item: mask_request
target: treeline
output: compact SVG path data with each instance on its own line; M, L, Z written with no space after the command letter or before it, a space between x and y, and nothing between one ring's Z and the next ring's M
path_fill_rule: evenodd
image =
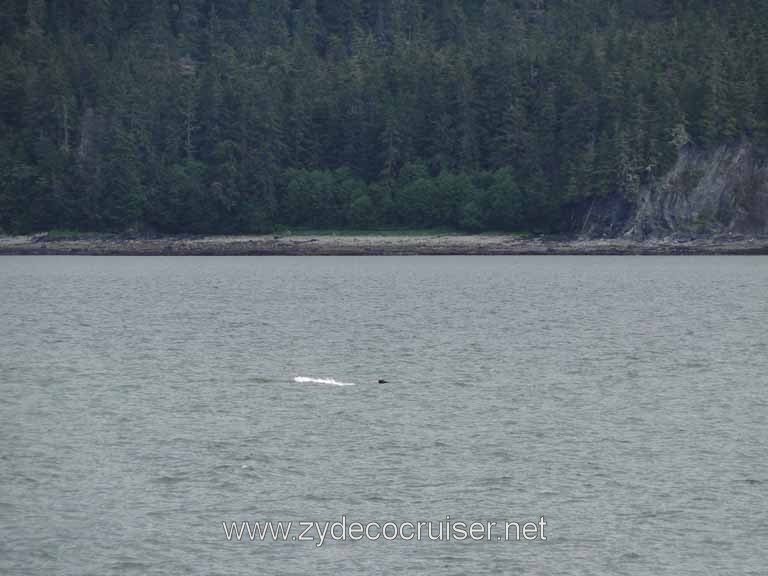
M383 225L418 228L447 227L472 231L487 229L527 230L531 225L552 224L551 218L557 208L548 204L548 198L529 189L519 189L513 172L507 168L491 172L482 172L471 174L456 174L445 171L433 177L423 163L405 165L396 178L368 185L345 169L330 171L289 170L279 212L282 216L281 222L288 226L308 226L314 228L366 228Z
M684 145L709 146L744 137L763 140L768 132L768 1L751 0L0 0L0 228L11 233L56 228L174 232L258 232L279 226L314 227L448 226L472 230L564 230L569 207L606 195L621 194L631 201L642 185L669 168Z

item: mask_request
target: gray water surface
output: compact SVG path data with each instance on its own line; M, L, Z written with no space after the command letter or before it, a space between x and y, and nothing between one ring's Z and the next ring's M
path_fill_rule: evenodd
M768 258L535 257L195 258L1 257L0 262L0 574L106 575L111 574L543 574L765 575L768 558ZM336 521L344 514L352 521L530 520L545 516L547 542L324 542L227 542L222 521ZM355 386L294 382L299 377L335 379Z

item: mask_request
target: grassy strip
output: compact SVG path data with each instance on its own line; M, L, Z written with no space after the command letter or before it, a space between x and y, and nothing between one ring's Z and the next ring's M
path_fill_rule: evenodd
M332 228L323 229L292 227L293 228L277 228L274 234L284 236L388 236L415 237L447 236L480 234L487 235L511 235L522 236L527 234L523 232L502 232L486 231L475 233L446 227L426 228L389 228L367 229L336 229Z

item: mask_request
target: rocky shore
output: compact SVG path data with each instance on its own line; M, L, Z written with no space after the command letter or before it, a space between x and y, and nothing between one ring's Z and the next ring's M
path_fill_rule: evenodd
M768 255L768 237L737 236L729 235L701 238L670 237L640 241L622 238L596 239L529 237L510 235L458 235L400 236L378 235L343 236L324 235L312 236L192 236L132 237L113 235L88 235L60 237L43 234L32 236L12 236L0 237L0 255L166 255L170 256L247 255L468 255Z

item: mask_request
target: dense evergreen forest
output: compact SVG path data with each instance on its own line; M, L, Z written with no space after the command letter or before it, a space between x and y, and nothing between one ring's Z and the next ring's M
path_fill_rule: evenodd
M668 169L683 146L710 146L740 138L764 139L768 130L768 1L757 0L0 0L0 229L10 232L56 229L174 232L265 232L279 227L358 228L390 226L543 231L564 230L567 208L611 193L631 200L643 184Z

